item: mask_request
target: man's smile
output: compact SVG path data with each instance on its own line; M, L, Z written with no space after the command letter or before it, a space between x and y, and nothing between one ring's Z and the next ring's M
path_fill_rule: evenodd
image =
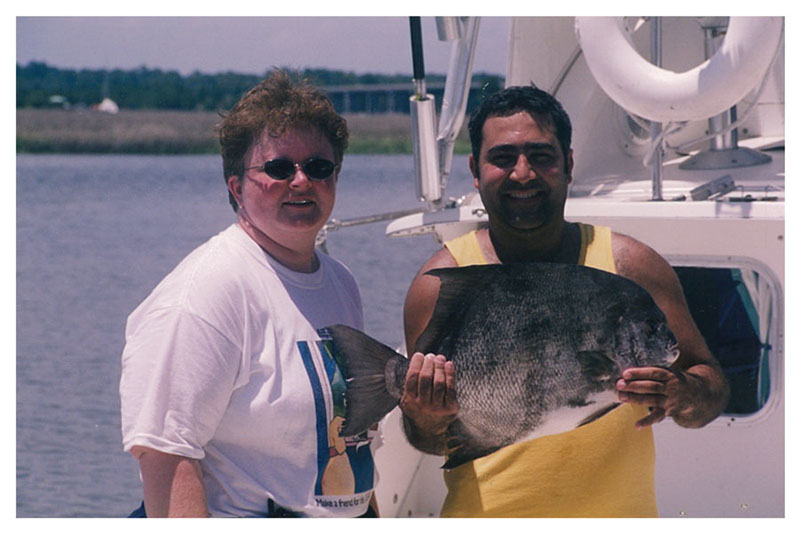
M511 191L506 193L506 197L507 196L513 199L518 199L522 200L529 199L533 198L538 195L543 194L543 191L539 189L534 190L518 191Z

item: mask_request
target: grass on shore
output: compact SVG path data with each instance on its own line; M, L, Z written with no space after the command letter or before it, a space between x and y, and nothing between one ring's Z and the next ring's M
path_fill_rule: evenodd
M17 153L117 153L140 154L217 154L220 149L213 129L221 117L213 112L153 111L121 111L115 115L87 110L18 109L16 115ZM401 114L345 114L350 132L349 154L411 154L410 116ZM456 142L456 153L467 153L469 148L466 132L462 131Z

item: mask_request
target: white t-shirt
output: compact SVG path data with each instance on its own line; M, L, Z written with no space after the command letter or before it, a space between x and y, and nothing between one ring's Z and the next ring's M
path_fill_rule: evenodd
M324 326L341 323L363 330L363 317L360 296L352 274L338 261L319 253L320 268L310 275L287 270L264 252L236 223L193 251L161 282L128 319L120 385L123 443L126 452L137 445L200 460L209 509L212 516L255 516L267 513L268 498L285 508L312 516L356 516L366 512L376 478L371 449L372 432L345 441L337 435L344 412L344 380L333 359L330 341L322 340L317 331Z

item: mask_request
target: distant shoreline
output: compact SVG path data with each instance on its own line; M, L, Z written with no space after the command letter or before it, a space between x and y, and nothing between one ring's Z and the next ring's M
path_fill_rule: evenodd
M137 111L123 110L116 114L86 110L35 109L16 109L16 153L134 154L218 154L220 149L213 129L220 118L217 113L204 111ZM351 154L411 154L410 116L402 114L345 114L350 132L350 142L347 152ZM466 134L463 130L456 143L456 153L466 153L469 149Z

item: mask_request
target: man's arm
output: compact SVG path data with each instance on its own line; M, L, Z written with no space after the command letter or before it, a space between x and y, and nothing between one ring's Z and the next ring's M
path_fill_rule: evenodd
M164 453L147 447L137 446L130 451L139 461L143 484L145 509L147 516L152 518L167 517L208 517L206 497L202 477L202 472L198 461L190 458Z
M424 275L430 269L458 266L448 250L442 249L424 264L410 286L404 305L404 322L407 351L412 354L400 405L403 412L404 430L410 443L424 452L436 455L445 455L447 448L447 428L455 418L458 408L455 396L455 370L452 362L446 362L444 356L431 354L413 353L417 340L427 325L432 315L438 295L440 282L437 277Z
M647 290L666 317L670 328L678 341L679 357L670 370L652 367L626 369L617 384L620 401L646 405L652 408L650 415L637 422L637 427L651 425L671 416L680 426L693 428L702 427L717 417L728 403L729 389L720 366L708 348L691 316L678 278L671 266L655 251L634 239L614 233L612 242L618 274L634 281Z

